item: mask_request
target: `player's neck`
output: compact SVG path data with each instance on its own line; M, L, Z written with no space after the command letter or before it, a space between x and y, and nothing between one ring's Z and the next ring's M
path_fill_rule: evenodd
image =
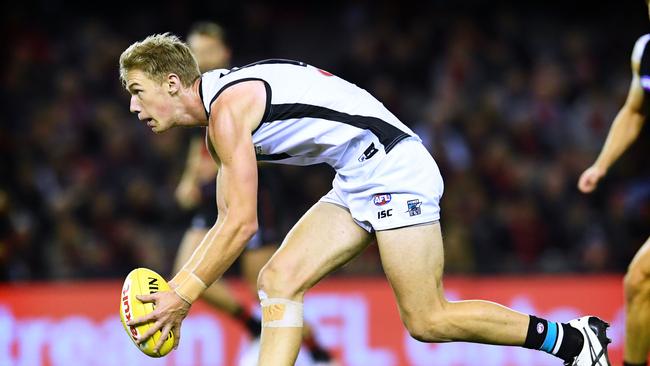
M202 99L201 99L199 90L200 86L200 77L188 88L184 88L181 93L181 101L184 107L184 115L181 119L183 122L179 125L190 126L207 126L208 122L208 117L204 107Z

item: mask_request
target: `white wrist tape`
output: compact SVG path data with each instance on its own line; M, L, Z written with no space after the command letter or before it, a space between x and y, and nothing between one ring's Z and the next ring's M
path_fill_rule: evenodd
M261 298L262 314L262 327L303 327L303 303L281 298Z
M171 280L176 286L174 290L182 299L190 304L192 304L207 288L206 284L195 274L184 269L183 269Z

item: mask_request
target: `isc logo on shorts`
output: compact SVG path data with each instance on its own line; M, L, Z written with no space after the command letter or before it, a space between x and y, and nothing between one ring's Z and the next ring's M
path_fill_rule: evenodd
M373 203L377 206L382 206L390 202L392 198L390 193L382 193L380 194L375 194L372 199Z

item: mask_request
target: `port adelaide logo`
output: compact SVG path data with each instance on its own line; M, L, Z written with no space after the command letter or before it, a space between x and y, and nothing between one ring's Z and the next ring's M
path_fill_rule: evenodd
M408 212L410 216L414 216L422 214L421 213L421 206L422 202L418 199L413 199L415 200L411 200L407 201L407 212Z

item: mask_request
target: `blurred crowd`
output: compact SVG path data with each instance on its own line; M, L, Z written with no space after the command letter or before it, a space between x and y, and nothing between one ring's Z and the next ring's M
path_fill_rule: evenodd
M580 18L570 11L562 16L544 5L452 8L452 2L436 1L410 6L389 2L355 1L312 7L295 2L212 5L160 1L156 9L136 8L122 14L117 10L95 15L72 11L58 17L57 3L41 3L43 11L8 4L2 13L3 43L6 47L0 90L5 106L0 127L0 280L17 280L122 277L136 265L169 273L178 244L193 215L176 204L173 196L185 163L190 136L203 131L175 130L157 136L128 112L128 96L118 79L117 60L123 48L149 34L170 31L184 37L193 20L218 21L227 29L236 67L265 58L293 58L313 64L366 88L420 135L440 167L446 186L442 202L442 221L448 273L622 272L634 253L650 233L650 137L646 127L638 143L617 163L594 196L584 196L575 188L579 174L593 162L616 113L625 100L631 76L629 59L635 40L649 29L645 3L629 4L619 13L598 9ZM329 188L333 174L326 166L308 168L278 167L284 187L275 199L284 215L276 220L284 231ZM378 274L381 270L376 248L371 246L360 258L341 270L341 274Z

